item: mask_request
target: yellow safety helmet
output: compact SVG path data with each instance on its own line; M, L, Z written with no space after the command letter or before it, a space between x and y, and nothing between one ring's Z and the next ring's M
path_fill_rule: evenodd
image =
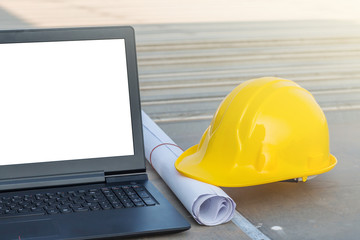
M329 153L329 137L327 121L323 112L313 97L309 92L292 81L278 78L267 77L245 81L235 88L221 103L214 116L210 125L206 130L198 144L185 151L175 162L176 169L186 176L218 186L231 187L239 187L255 185L292 179L301 178L305 181L308 176L317 175L329 171L336 165L337 161L335 157Z

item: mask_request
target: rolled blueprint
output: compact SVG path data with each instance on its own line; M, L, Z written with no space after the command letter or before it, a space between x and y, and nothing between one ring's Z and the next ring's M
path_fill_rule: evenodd
M218 187L202 182L181 175L175 168L174 163L183 151L172 141L168 135L164 133L156 123L152 121L148 115L144 112L142 112L143 129L145 152L146 158L177 197L198 223L203 225L212 226L224 223L230 221L234 215L236 204L223 190Z

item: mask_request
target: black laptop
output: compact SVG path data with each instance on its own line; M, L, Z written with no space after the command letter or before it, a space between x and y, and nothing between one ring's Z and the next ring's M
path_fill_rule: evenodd
M0 31L0 239L101 239L122 236L130 236L153 233L182 231L190 228L189 224L169 203L147 179L145 164L134 32L131 27L98 27L92 28L18 30Z

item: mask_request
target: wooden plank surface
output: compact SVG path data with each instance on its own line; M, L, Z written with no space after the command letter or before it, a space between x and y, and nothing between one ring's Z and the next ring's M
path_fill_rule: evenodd
M358 120L360 116L360 40L360 26L348 22L326 21L276 22L249 23L172 25L150 26L137 26L140 77L143 109L184 149L197 144L203 132L209 124L213 114L224 96L238 84L248 79L264 76L275 76L292 79L311 92L325 112L329 124L331 151L338 159L339 163L334 170L306 183L276 183L253 187L223 189L237 202L237 210L268 236L273 239L358 239L360 218L360 188L356 181L359 170L359 157L360 126Z
M190 119L194 118L209 119L224 96L240 83L248 79L264 76L276 76L294 80L311 92L325 111L344 108L359 108L360 100L360 67L360 34L359 25L337 21L296 21L298 22L235 23L181 24L136 26L138 45L139 68L142 100L144 109L149 112L150 116L160 122Z

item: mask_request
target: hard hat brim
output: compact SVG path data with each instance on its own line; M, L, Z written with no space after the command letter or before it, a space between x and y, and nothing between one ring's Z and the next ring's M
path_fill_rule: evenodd
M176 169L182 174L188 177L207 183L218 186L227 187L243 187L275 182L302 177L321 174L331 170L337 163L337 158L330 154L329 164L323 168L301 173L301 176L289 175L274 176L270 177L266 174L262 175L258 173L255 174L254 171L250 171L246 168L239 168L224 172L220 168L218 169L210 168L202 163L200 156L197 156L198 144L186 150L176 161L175 164Z

